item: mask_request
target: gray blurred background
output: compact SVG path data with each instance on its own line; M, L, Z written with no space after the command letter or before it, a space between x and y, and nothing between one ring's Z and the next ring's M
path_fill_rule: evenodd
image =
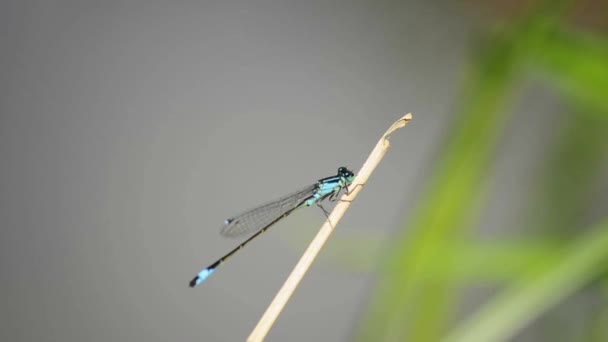
M331 2L261 1L148 2L8 1L1 5L0 181L1 269L0 341L227 341L244 340L324 219L320 210L299 211L246 248L197 289L186 286L193 275L240 242L221 238L218 226L229 216L333 174L342 165L357 170L384 130L401 115L412 111L415 120L392 138L393 147L331 239L357 232L394 232L421 189L421 182L438 146L456 95L472 27L450 2L384 1ZM349 341L373 283L373 275L348 272L321 262L314 264L268 337L273 341ZM503 149L525 147L540 117L526 124L520 141L507 142ZM519 185L516 171L505 179L504 191ZM543 95L535 93L536 112L542 112ZM525 153L503 163L524 162ZM504 206L496 214L507 216Z

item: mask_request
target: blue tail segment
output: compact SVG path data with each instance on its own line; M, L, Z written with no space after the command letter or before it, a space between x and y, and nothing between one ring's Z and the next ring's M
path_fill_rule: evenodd
M192 279L189 284L190 287L194 287L200 284L208 278L215 270L215 268L213 268L209 267L209 268L204 269L200 272L199 272L197 276Z

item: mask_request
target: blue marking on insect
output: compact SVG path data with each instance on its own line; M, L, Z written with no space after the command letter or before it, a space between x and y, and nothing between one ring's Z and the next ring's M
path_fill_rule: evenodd
M198 273L197 278L195 281L195 286L200 284L208 278L215 270L216 269L211 269L207 268Z
M309 206L313 205L322 198L336 191L337 188L341 188L344 183L343 179L339 178L340 177L335 177L335 179L327 180L318 183L318 187L315 192L303 205Z

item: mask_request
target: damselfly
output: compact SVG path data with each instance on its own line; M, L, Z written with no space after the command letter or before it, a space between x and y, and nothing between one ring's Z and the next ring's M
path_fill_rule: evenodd
M348 185L353 181L354 173L345 167L339 167L336 176L327 177L319 180L314 184L301 190L250 210L226 220L221 229L221 235L228 237L234 237L255 231L257 233L254 234L234 249L200 272L190 281L190 287L194 287L200 284L205 280L222 264L229 258L251 241L283 218L287 216L300 207L316 205L320 207L327 217L328 214L321 204L323 200L335 201L343 189L348 193Z

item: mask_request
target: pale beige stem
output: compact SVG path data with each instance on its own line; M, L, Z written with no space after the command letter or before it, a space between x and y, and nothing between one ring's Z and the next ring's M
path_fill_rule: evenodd
M413 118L410 112L391 125L378 142L366 161L361 168L349 188L350 190L349 194L344 194L321 228L319 232L313 240L287 279L258 323L249 336L247 340L251 342L263 340L283 309L287 302L334 229L371 174L384 156L390 146L389 139L389 135L398 129L403 127Z

